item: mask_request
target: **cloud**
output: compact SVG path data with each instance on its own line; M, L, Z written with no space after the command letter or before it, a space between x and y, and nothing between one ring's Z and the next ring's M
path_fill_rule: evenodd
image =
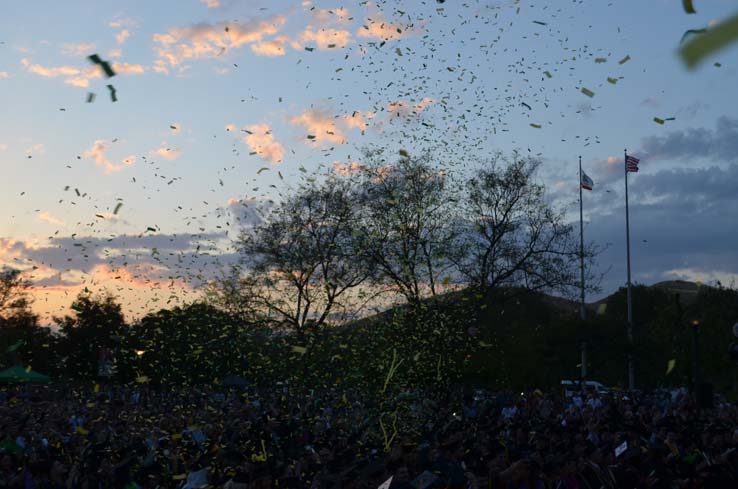
M177 67L185 61L190 60L215 57L229 50L237 49L245 45L262 42L265 36L275 35L286 22L286 17L278 15L266 20L253 20L242 23L230 23L222 22L215 24L201 23L188 27L171 28L166 34L153 34L153 40L156 45L155 50L158 57L156 71L164 72L173 67Z
M313 142L318 143L326 141L332 143L341 144L345 143L345 136L337 127L333 119L326 111L316 108L312 108L299 115L290 118L290 122L295 125L302 125L307 131L308 138L306 140L307 143Z
M174 149L163 146L151 151L151 154L158 156L170 161L180 157L182 153L181 149Z
M641 149L646 155L649 160L671 160L690 161L698 159L707 159L715 161L734 162L738 159L738 119L724 116L718 119L714 130L701 127L669 132L665 135L647 137L643 139Z
M424 97L421 101L414 105L412 105L408 102L400 100L388 103L386 109L390 116L395 117L409 118L410 116L414 116L419 114L425 110L435 102L432 98Z
M7 265L22 269L34 266L47 270L54 270L58 272L77 271L81 273L89 273L101 264L113 267L125 267L140 262L153 263L158 267L166 266L172 270L182 267L193 266L193 271L200 269L204 270L208 265L220 259L228 261L235 257L222 253L222 245L226 237L225 233L179 234L162 234L122 234L111 237L88 236L56 237L43 241L30 240L26 241L0 237L0 266ZM183 274L187 270L180 270Z
M273 208L274 202L260 199L253 197L248 198L232 198L228 200L227 210L231 215L235 217L236 221L239 226L255 226L262 223L268 213Z
M367 167L365 165L359 162L355 161L344 163L337 161L332 164L332 167L334 172L340 175L345 176L349 176L357 173Z
M95 44L91 43L65 43L62 47L61 52L63 55L77 57L85 57L95 52Z
M368 111L364 113L360 111L354 111L351 115L347 114L342 117L344 122L348 128L357 128L363 131L369 127L369 121L375 117L376 113L372 111Z
M220 5L220 0L200 0L201 2L202 3L206 5L209 9L215 9L219 7Z
M72 76L78 75L82 72L75 67L64 65L65 66L49 67L45 67L41 65L31 63L27 58L21 59L21 64L30 72L43 77Z
M9 76L8 72L2 71L0 71L0 79L4 78L8 78Z
M238 261L239 256L227 248L227 233L179 234L158 234L120 235L109 237L89 236L59 237L46 240L21 240L0 237L0 267L6 265L21 270L26 278L33 282L32 293L37 300L33 303L34 310L48 317L57 316L70 304L74 296L85 286L94 291L106 288L115 294L124 307L126 314L141 314L161 305L155 301L180 301L184 298L196 299L192 292L199 286L214 278L225 267Z
M1 143L0 144L0 151L4 151L7 150L8 146L7 144Z
M121 49L112 49L108 51L107 56L110 58L118 58L122 56L123 54L123 50Z
M653 282L673 279L678 275L695 278L704 275L721 276L738 273L738 248L734 247L738 239L738 194L734 191L738 184L738 162L724 167L713 166L705 168L678 168L659 171L654 173L634 175L629 187L630 219L632 267L635 280L639 282ZM609 205L590 212L591 220L585 227L585 239L610 247L598 259L600 269L613 268L603 285L608 292L625 283L625 218L623 198L611 200Z
M307 27L304 31L299 34L298 39L301 43L315 43L319 49L345 48L351 41L351 32L341 29L323 28L316 31L311 27Z
M242 140L248 145L252 152L256 153L263 159L268 160L276 164L281 163L284 155L284 148L274 137L268 124L264 123L247 126L246 129L249 133Z
M111 65L117 74L142 74L145 72L145 68L142 65L138 64L122 63L115 62Z
M135 27L138 25L138 21L132 18L118 18L120 19L113 20L108 23L109 26L114 28L127 27Z
M107 153L111 146L103 140L96 140L90 149L83 153L83 157L92 159L96 164L104 169L106 173L116 172L134 164L137 158L133 155L123 159L120 164L115 164L108 158Z
M411 35L414 32L410 28L398 23L392 23L384 20L381 15L377 15L374 19L367 19L365 24L356 32L358 37L385 41L394 40Z
M349 25L352 19L349 9L344 8L339 8L330 10L313 7L310 5L303 5L309 9L307 9L310 15L310 21L311 25L319 27L325 27L336 24L341 25Z
M285 46L291 42L287 36L279 36L273 39L262 41L255 43L250 46L252 51L257 55L271 57L282 56L286 53Z
M117 33L115 37L116 41L117 44L120 45L124 44L127 38L130 37L130 31L127 29L123 29Z
M56 225L61 226L65 225L65 222L61 220L46 212L42 212L37 215L37 216L40 220Z
M23 58L20 63L30 72L40 76L48 78L65 77L64 83L70 85L83 88L88 87L90 80L102 78L102 74L98 66L88 66L84 71L75 67L66 65L53 67L46 67L42 65L31 63L28 59ZM113 70L118 74L134 75L143 74L145 71L144 66L137 64L113 62L112 65Z
M45 154L45 148L43 144L44 143L36 143L31 146L25 150L25 154L30 156L34 155L38 155Z

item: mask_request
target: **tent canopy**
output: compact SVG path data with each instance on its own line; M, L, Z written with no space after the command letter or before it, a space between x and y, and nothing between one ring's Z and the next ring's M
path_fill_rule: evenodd
M0 372L0 383L48 383L51 381L49 377L45 375L29 370L26 370L23 366L18 365L9 368Z

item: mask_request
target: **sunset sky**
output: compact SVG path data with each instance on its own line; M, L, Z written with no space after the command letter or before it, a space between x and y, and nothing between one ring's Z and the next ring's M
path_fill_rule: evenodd
M645 284L674 279L732 282L738 275L738 49L725 49L690 72L677 54L683 32L713 26L736 10L734 0L695 0L697 15L686 15L679 0L577 1L446 0L367 1L181 0L176 1L32 1L4 6L0 23L0 96L4 114L0 123L0 264L22 269L34 282L35 308L45 319L61 314L81 288L108 289L120 297L128 317L196 298L198 286L236 258L229 246L241 226L258 220L257 208L318 168L342 172L360 160L360 149L370 144L417 152L430 148L447 167L465 172L496 151L529 153L543 160L540 178L547 184L552 202L571 206L573 219L578 195L577 156L596 185L585 197L586 238L606 247L599 260L604 296L625 283L625 230L623 206L623 149L641 158L641 172L630 177L631 226L634 281ZM86 57L97 52L118 74L108 79ZM116 90L117 102L111 100L108 83Z

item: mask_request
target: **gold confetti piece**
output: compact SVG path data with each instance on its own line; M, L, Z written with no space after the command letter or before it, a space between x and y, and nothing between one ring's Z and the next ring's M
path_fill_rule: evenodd
M174 480L185 480L187 476L187 474L179 474L177 475L172 476L173 481Z
M582 87L581 92L585 95L591 98L592 97L595 95L592 91L584 87Z
M619 61L620 66L621 65L627 62L631 59L629 55L626 55L624 58Z
M544 71L544 75L545 74L547 78L552 78L552 74L548 71Z
M676 365L676 359L671 359L668 361L666 375L668 375L672 372Z
M653 121L657 123L657 124L664 125L665 122L664 119L662 119L658 117L654 117L653 120Z
M732 42L738 39L738 13L736 15L722 22L711 28L705 33L686 44L681 48L680 53L683 60L690 69L695 68L703 59L716 52L722 49Z
M616 84L618 80L615 78L609 77L608 76L607 81L612 84Z
M404 359L402 359L397 362L397 351L393 347L393 356L391 364L383 387L382 392L383 393L385 392L390 381L401 364L403 363Z
M292 347L292 351L300 354L304 354L307 352L307 348L302 346L300 346L296 345Z
M120 209L122 208L123 204L124 203L119 202L115 207L113 213L115 215L117 215Z
M607 303L603 303L598 305L597 312L598 315L602 315L605 314L607 307Z
M539 124L534 123L530 123L530 125L531 127L539 129L543 127Z
M696 11L693 5L693 1L691 0L683 0L683 7L686 13L690 14L694 14L697 12Z
M595 61L595 63L599 64L602 63L606 63L607 61L607 59L605 58L596 58Z

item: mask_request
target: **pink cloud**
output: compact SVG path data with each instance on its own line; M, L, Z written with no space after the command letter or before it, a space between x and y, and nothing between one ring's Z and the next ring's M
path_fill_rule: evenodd
M88 87L90 80L102 78L102 74L98 66L89 66L82 70L75 67L66 65L53 67L46 67L42 65L31 63L28 59L24 58L20 62L28 71L37 75L48 78L65 77L64 83L73 86L84 88ZM134 75L144 74L145 70L143 66L138 64L124 63L115 62L111 64L113 69L117 74Z
M367 167L365 165L355 161L344 163L336 161L332 166L334 172L340 175L345 176L349 176L355 174Z
M56 225L61 226L65 225L65 222L55 217L49 213L45 212L40 212L37 216L40 220Z
M271 40L261 41L250 46L253 52L258 55L272 57L281 56L285 54L285 46L291 42L287 36L279 36Z
M61 52L63 55L77 57L82 57L87 56L95 52L95 45L92 43L65 43L62 47Z
M364 113L355 110L352 114L348 114L343 116L343 120L347 127L352 128L357 128L363 131L369 126L369 121L375 117L376 113L372 111L368 111Z
M348 30L325 28L316 31L312 27L307 27L304 31L299 34L298 38L301 43L315 43L319 49L344 48L351 42L351 34Z
M345 136L337 127L333 118L324 111L316 108L312 108L299 115L290 118L290 122L295 125L301 125L307 130L308 136L305 142L311 142L319 143L325 141L333 143L341 144L345 143Z
M96 140L92 147L83 154L84 157L92 159L96 164L104 169L106 173L116 172L134 164L137 158L133 155L123 159L120 164L115 164L109 159L107 154L110 148L109 144L103 140Z
M268 160L275 164L281 163L284 155L284 148L274 137L268 124L263 123L261 124L256 124L246 127L247 135L242 139L252 151L258 155L263 159Z
M130 31L127 29L123 29L117 33L115 37L116 41L117 44L120 45L124 44L127 38L130 37Z
M345 8L339 8L330 10L318 8L310 8L309 11L311 15L311 24L316 26L323 27L328 26L333 24L348 25L352 18L349 10ZM306 5L308 8L310 5Z
M245 45L261 42L265 36L275 35L286 22L285 16L278 15L266 20L254 20L244 23L231 23L221 22L216 24L200 23L189 27L175 28L170 29L166 34L153 34L153 40L156 45L155 50L160 62L156 71L163 72L169 68L176 67L185 61L190 60L215 57L222 54L226 51L239 48Z
M398 117L404 117L406 118L412 115L416 115L422 112L435 102L432 98L424 97L421 101L414 105L412 105L408 102L400 100L388 103L386 109L391 116Z
M411 35L413 33L412 30L401 24L397 23L392 23L384 20L381 15L379 15L373 19L367 19L366 24L361 27L357 33L357 37L380 40L394 40Z
M181 156L182 152L180 149L174 149L163 146L151 151L152 154L171 161Z

